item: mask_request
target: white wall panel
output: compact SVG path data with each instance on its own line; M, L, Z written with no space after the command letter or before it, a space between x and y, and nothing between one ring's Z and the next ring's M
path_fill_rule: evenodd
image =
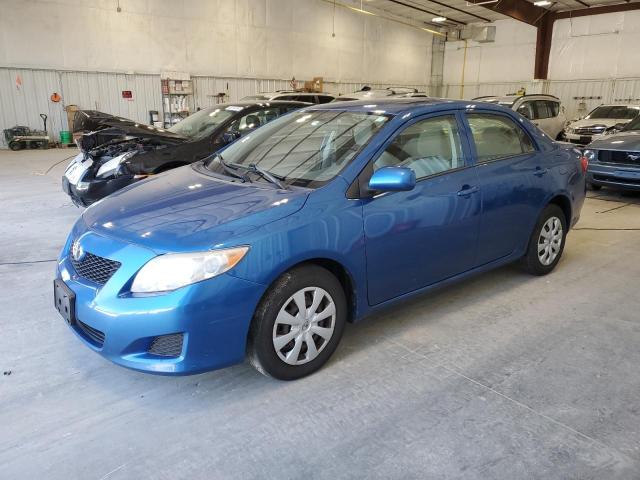
M473 84L488 83L514 82L533 78L533 73L536 37L536 28L514 20L501 20L494 22L496 29L495 42L487 43L480 43L472 41L467 41L466 58L464 63L464 41L450 41L445 43L444 84L460 84L462 80L462 68L465 63L464 73L465 83Z
M549 69L549 78L556 80L568 80L578 78L619 78L640 76L640 15L639 10L561 20L555 22Z
M116 1L48 0L4 0L0 20L0 60L4 66L83 71L105 71L159 74L163 71L185 71L195 75L250 78L309 79L319 75L332 82L359 82L371 79L392 83L425 83L429 77L432 36L427 32L376 16L365 15L318 0L120 0L121 12L116 12Z

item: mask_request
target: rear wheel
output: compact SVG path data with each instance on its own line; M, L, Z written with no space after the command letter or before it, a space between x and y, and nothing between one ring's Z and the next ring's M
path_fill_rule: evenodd
M316 265L304 265L285 273L272 285L256 310L250 329L248 343L248 357L253 366L263 374L282 380L293 380L310 374L322 367L334 352L341 338L346 321L347 309L345 294L339 281L330 272Z
M554 204L550 204L542 212L531 236L526 254L522 259L522 264L527 272L534 275L544 275L550 273L555 267L561 258L564 248L567 231L565 215L560 207Z

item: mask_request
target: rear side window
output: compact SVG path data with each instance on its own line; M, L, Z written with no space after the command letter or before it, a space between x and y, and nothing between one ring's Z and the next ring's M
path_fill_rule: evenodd
M500 159L529 153L535 150L531 140L524 130L518 125L510 119L504 116L488 114L468 114L467 116L476 148L478 163L487 162Z
M552 101L547 101L547 106L550 112L552 117L557 117L559 114L560 109L560 105L558 102Z
M548 107L549 102L542 100L538 100L534 102L534 107L536 111L536 119L544 119L552 117L552 113Z
M374 170L389 166L407 167L414 170L417 179L426 177L465 166L456 120L454 116L443 116L420 121L401 131L393 141L374 163Z
M517 110L520 114L529 119L532 120L536 119L536 117L533 109L532 102L528 101L523 103L519 106Z

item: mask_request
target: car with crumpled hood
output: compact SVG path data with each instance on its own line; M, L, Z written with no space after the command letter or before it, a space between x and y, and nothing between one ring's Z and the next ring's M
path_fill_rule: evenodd
M220 104L200 110L168 129L159 128L124 118L97 111L80 111L74 119L74 129L91 130L76 141L81 152L69 163L62 178L62 187L76 205L86 207L112 193L149 176L198 161L222 148L259 127L284 114L310 104L294 101L278 101L254 102Z
M617 104L613 105L600 105L583 118L572 122L564 129L564 137L568 142L580 145L587 145L593 141L618 132L622 130L624 126L640 114L640 105L628 105Z

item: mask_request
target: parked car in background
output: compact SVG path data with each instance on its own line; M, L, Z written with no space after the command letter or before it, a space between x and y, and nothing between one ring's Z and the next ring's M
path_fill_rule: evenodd
M586 145L597 139L601 138L607 135L616 133L622 129L628 123L640 114L640 105L617 105L601 105L597 107L582 119L571 122L566 128L564 135L567 141L580 145Z
M67 239L58 260L54 292L55 305L75 333L90 348L117 364L150 373L187 374L224 367L248 359L259 371L280 379L295 379L312 373L326 362L338 346L346 322L358 320L397 301L517 260L533 275L549 274L560 261L568 231L577 223L585 195L585 160L572 145L552 141L519 114L494 105L450 100L394 99L311 106L273 121L206 160L155 177L114 194L83 212Z
M254 101L254 102L279 100L286 101L298 101L316 104L321 104L330 102L334 100L335 96L328 93L320 93L298 92L291 90L279 90L281 91L260 93L244 97L241 101Z
M353 93L339 96L334 101L346 101L369 100L394 97L402 98L417 97L428 97L425 92L420 92L416 89L411 87L388 87L384 89L376 89L366 86L365 85L362 89Z
M565 126L567 122L561 101L556 96L541 94L526 95L488 96L474 98L474 100L497 104L514 110L530 120L544 132L553 139L558 140L562 140Z
M630 122L618 133L609 135L590 144L584 152L589 161L587 181L592 190L598 190L604 186L618 189L635 190L640 190L640 116Z
M266 103L256 102L241 102L230 104L221 104L200 110L168 129L162 129L96 111L77 112L74 124L95 130L80 137L78 144L81 151L67 167L62 180L62 187L76 205L87 206L120 189L143 178L200 160L257 128L286 113L310 105L302 102L271 101Z

